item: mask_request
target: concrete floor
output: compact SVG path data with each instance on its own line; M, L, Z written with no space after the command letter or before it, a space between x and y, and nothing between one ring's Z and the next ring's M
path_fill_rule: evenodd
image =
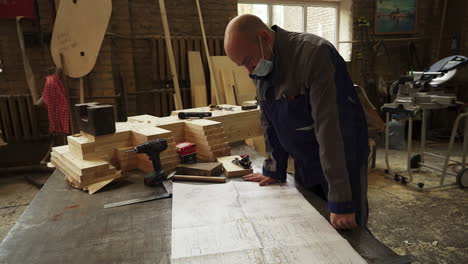
M376 237L399 254L411 254L417 257L420 263L468 263L468 191L457 188L428 192L420 192L411 190L384 177L385 164L383 158L383 150L378 150L376 169L371 170L369 176L369 204L370 208L369 227ZM0 175L0 241L3 239L37 193L37 189L25 181L23 175ZM404 151L391 151L390 155L391 165L398 169L404 168L406 156ZM427 186L438 182L436 176L425 173L417 177L415 182L423 181ZM442 154L446 147L439 145L432 145L431 150ZM49 175L43 173L33 176L40 182L44 182Z
M379 240L400 254L411 254L417 257L420 263L468 263L468 189L461 189L457 187L443 189L438 191L422 192L411 190L398 183L384 177L385 164L384 159L384 150L378 150L376 168L369 173L369 205L370 209L369 228ZM393 150L389 154L390 165L394 171L403 171L406 167L406 152ZM415 183L424 182L426 186L437 186L439 182L438 174L431 173L428 169L415 175ZM441 155L445 154L446 146L439 144L429 144L427 148L431 152ZM441 165L441 160L426 158L426 162ZM446 183L455 182L455 176L446 176ZM461 155L460 145L458 144L456 154Z

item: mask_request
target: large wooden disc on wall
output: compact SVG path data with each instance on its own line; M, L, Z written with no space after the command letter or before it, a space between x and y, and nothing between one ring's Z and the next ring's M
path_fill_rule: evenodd
M65 74L70 77L75 78L83 77L93 69L109 22L112 10L112 0L61 0L59 6L52 36L51 45L51 51L54 62L57 67L61 67L61 61L60 54L62 54L65 65Z

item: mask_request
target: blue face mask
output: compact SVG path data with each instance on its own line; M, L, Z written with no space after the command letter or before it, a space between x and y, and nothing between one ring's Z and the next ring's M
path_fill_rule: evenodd
M261 40L259 37L261 51L262 53L262 57L256 66L253 72L248 76L253 79L264 79L267 75L271 73L273 69L273 61L268 60L264 59L263 47L262 46Z

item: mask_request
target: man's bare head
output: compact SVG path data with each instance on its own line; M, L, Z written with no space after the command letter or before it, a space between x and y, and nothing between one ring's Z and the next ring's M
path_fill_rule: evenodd
M273 43L275 37L275 33L268 26L264 24L262 20L256 16L252 15L241 15L231 20L227 26L225 33L224 46L227 56L237 64L246 67L251 74L262 57L262 48L263 50L263 55L265 59L271 59Z

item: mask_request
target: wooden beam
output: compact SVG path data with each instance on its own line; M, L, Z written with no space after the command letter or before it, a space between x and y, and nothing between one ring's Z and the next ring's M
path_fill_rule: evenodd
M199 51L188 51L189 71L192 96L192 106L197 107L208 106L207 100L206 83L201 56Z
M441 58L439 58L441 50L443 36L446 19L447 10L448 0L445 0L444 3L444 7L443 7L441 23L438 42L436 53L436 56L435 61L437 61ZM463 45L463 43L459 44L462 45Z
M209 52L206 36L204 26L199 0L196 0L196 2L198 13L201 28L203 41L209 69L210 73L210 77L211 91L212 93L214 91L216 102L214 103L219 104L220 102L218 95L218 91L216 82L215 73L211 62L211 58Z
M171 73L174 86L175 94L174 98L175 100L175 109L179 110L183 109L179 84L175 61L174 59L174 55L172 47L172 43L168 24L166 11L165 7L164 0L159 0L161 14L163 26L165 37L166 46L167 50Z

